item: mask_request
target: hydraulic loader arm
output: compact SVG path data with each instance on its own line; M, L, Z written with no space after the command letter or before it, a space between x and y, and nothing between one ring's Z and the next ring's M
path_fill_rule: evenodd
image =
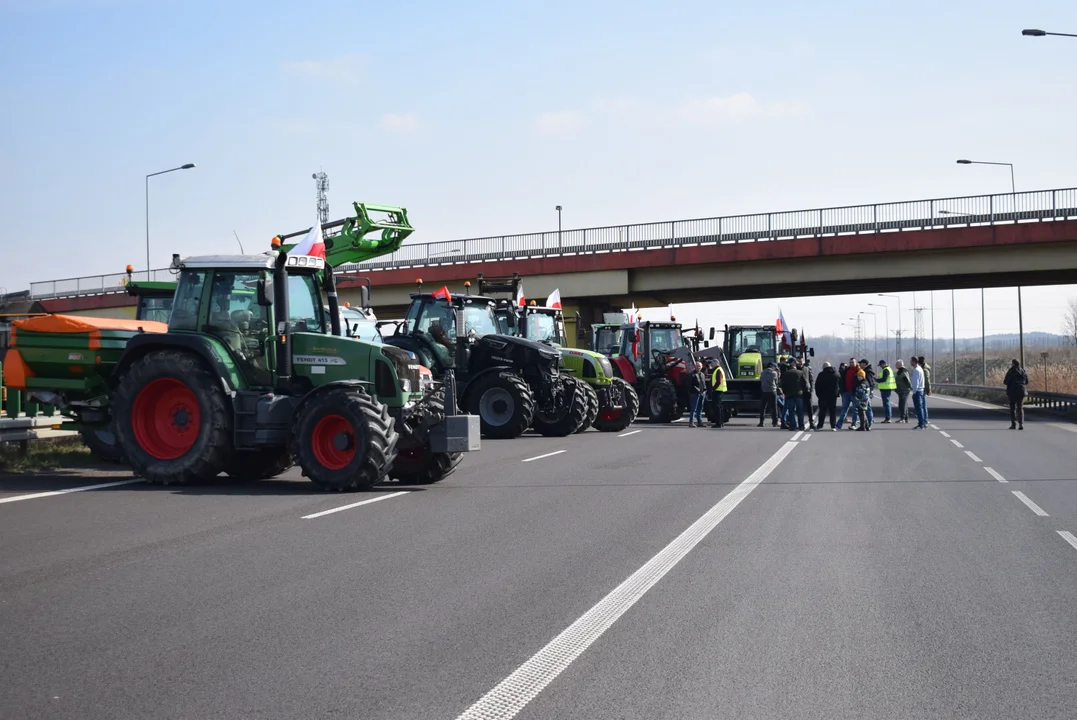
M355 216L322 225L326 250L326 264L335 268L345 264L355 263L390 254L400 248L404 241L414 230L408 221L406 208L354 202ZM279 236L282 244L281 251L288 252L310 229ZM380 237L369 239L365 236L381 230ZM375 220L371 213L384 216ZM336 234L329 234L337 228L341 228Z

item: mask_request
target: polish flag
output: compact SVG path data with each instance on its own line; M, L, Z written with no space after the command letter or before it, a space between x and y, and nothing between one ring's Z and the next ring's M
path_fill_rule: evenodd
M561 300L558 288L553 291L547 299L545 307L561 309L562 307Z
M525 307L525 296L522 287L522 282L517 286L516 299L517 303L519 307Z
M450 292L446 286L442 286L441 288L432 294L432 298L444 299L451 304L451 296Z
M315 256L326 260L326 254L320 221L317 221L312 227L304 239L288 251L288 255L303 256Z

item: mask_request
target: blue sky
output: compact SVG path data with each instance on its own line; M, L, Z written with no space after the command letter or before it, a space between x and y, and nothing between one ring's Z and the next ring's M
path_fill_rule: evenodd
M1077 186L1077 146L1071 140L1077 97L1071 90L1077 40L1020 37L1023 26L1077 32L1077 4L1058 0L1018 3L991 0L887 4L855 2L737 4L705 2L396 2L392 3L105 0L0 0L0 214L6 222L0 285L13 291L35 281L145 266L144 175L191 161L199 167L151 179L151 237L154 266L164 265L172 253L232 252L236 230L249 251L276 234L306 227L314 220L314 171L329 173L331 217L342 216L353 200L406 205L421 241L549 229L557 223L553 205L562 204L567 227L1007 191L1006 169L955 166L957 156L1015 162L1019 190ZM1077 289L1049 290L1043 316ZM1059 322L1043 318L1040 329L1056 330Z

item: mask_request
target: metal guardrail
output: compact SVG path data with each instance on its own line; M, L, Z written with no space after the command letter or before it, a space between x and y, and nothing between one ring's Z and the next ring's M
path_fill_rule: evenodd
M1077 414L1077 395L1037 391L1028 391L1025 402L1026 407L1033 407L1068 414ZM945 383L932 383L932 389L943 391L950 389L961 391L970 391L994 394L1006 398L1006 387L970 385Z
M63 424L71 420L65 416L21 416L17 418L0 417L0 444L11 442L20 442L24 443L31 440L73 436L78 435L77 431L55 429L54 426Z
M1077 187L1016 193L969 196L683 220L474 238L405 245L390 255L338 268L339 273L530 258L628 251L694 245L784 241L793 239L941 228L1077 218ZM122 292L123 273L31 283L30 296L35 299L114 292ZM162 268L148 273L154 279L172 279L171 271ZM146 279L147 271L134 274L137 279Z

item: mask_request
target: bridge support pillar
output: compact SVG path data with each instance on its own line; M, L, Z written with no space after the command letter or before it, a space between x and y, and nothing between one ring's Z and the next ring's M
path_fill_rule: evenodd
M620 312L620 308L611 306L607 301L590 299L569 299L564 304L565 328L569 346L577 348L588 348L591 324L603 322L603 313L612 312Z

